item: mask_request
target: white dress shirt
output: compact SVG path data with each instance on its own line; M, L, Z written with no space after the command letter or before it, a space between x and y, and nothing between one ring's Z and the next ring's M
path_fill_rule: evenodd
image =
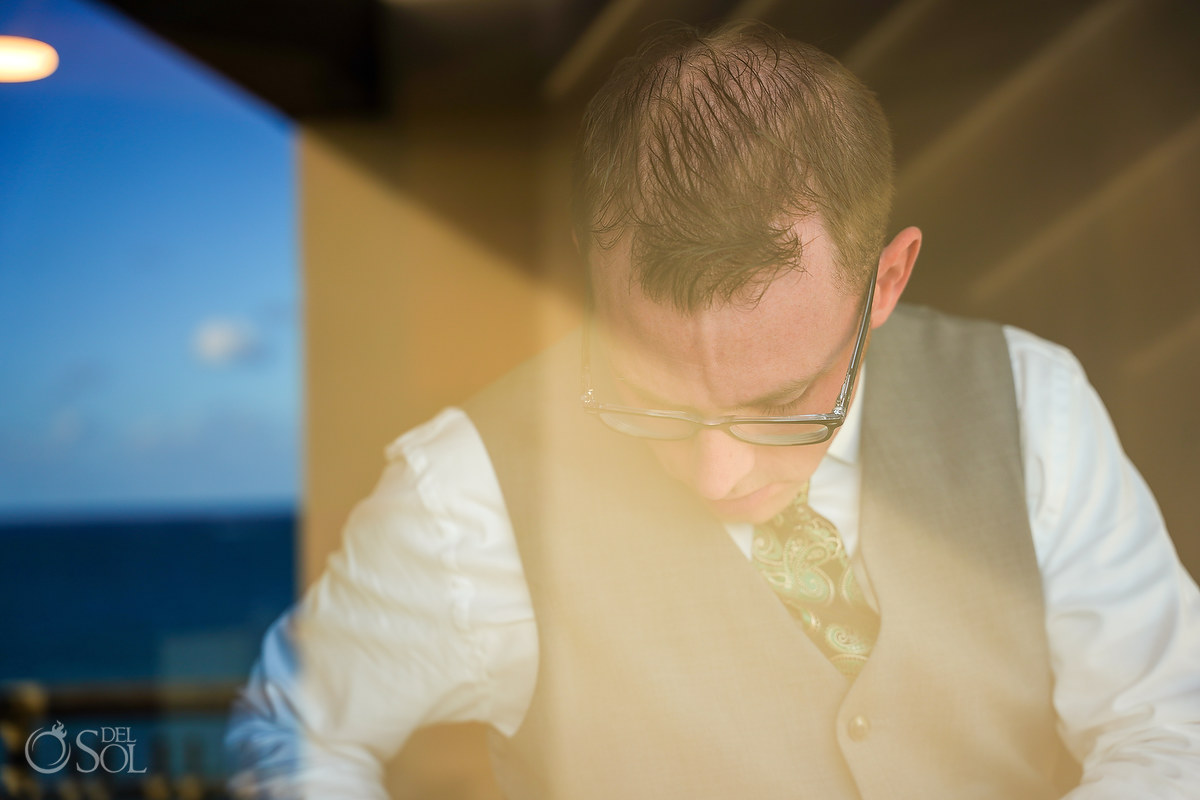
M355 508L346 526L343 547L299 605L274 625L231 725L227 743L239 769L233 784L253 796L381 798L380 762L396 752L415 729L437 722L484 721L508 736L518 729L534 692L538 657L537 629L512 529L498 483L482 442L466 414L452 407L387 447L387 466L373 493ZM1045 594L1046 626L1055 680L1054 701L1064 742L1084 767L1082 784L1067 796L1073 800L1200 797L1200 592L1180 563L1148 487L1123 452L1103 405L1070 352L1018 329L1005 328L1016 389L1029 519ZM835 524L869 593L870 578L857 560L862 402L856 402L810 483L810 504ZM730 525L729 534L748 556L751 525ZM863 374L858 395L870 389Z

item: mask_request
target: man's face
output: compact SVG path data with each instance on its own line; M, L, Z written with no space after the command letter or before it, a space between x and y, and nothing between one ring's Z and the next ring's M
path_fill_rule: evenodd
M756 305L729 304L688 315L647 299L630 279L628 247L618 246L591 256L600 334L596 355L609 358L621 404L648 408L685 410L708 417L728 415L759 416L831 412L849 365L859 318L860 298L845 291L836 279L831 246L819 221L811 219L796 224L804 246L803 271L787 271L774 280ZM683 441L646 441L666 471L689 487L721 519L734 522L763 522L783 509L812 474L831 443L786 447L751 445L718 430L706 429Z

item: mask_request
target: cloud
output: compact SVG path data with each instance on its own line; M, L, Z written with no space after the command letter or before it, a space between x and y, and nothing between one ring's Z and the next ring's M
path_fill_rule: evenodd
M195 356L203 363L216 367L252 362L262 355L262 347L257 330L247 322L225 318L214 318L205 321L198 326L192 335L192 349Z

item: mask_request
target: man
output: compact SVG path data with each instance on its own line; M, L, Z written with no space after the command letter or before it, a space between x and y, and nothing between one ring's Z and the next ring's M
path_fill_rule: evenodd
M915 227L884 240L893 184L887 122L870 92L831 58L758 25L737 25L705 35L682 29L656 38L619 66L588 108L577 166L575 236L590 270L591 308L584 330L469 401L395 441L381 483L349 520L344 548L295 612L272 628L229 740L243 768L234 785L273 796L380 797L379 766L417 727L442 721L490 722L496 776L510 798L947 797L1186 797L1200 784L1200 595L1178 562L1149 491L1123 454L1101 405L1069 353L1023 332L897 306L922 244Z

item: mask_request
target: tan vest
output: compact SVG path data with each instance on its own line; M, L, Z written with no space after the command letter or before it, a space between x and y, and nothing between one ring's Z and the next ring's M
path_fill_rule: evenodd
M861 455L863 475L860 533L862 557L880 606L882 629L872 656L857 680L850 684L814 647L718 522L661 471L643 443L610 431L579 408L579 337L572 337L489 388L465 406L487 445L514 525L537 622L540 655L536 690L524 724L511 739L493 735L494 766L508 798L745 800L869 798L1056 798L1078 775L1057 737L1040 580L1026 514L1013 383L1000 327L903 307L875 334L870 348Z

